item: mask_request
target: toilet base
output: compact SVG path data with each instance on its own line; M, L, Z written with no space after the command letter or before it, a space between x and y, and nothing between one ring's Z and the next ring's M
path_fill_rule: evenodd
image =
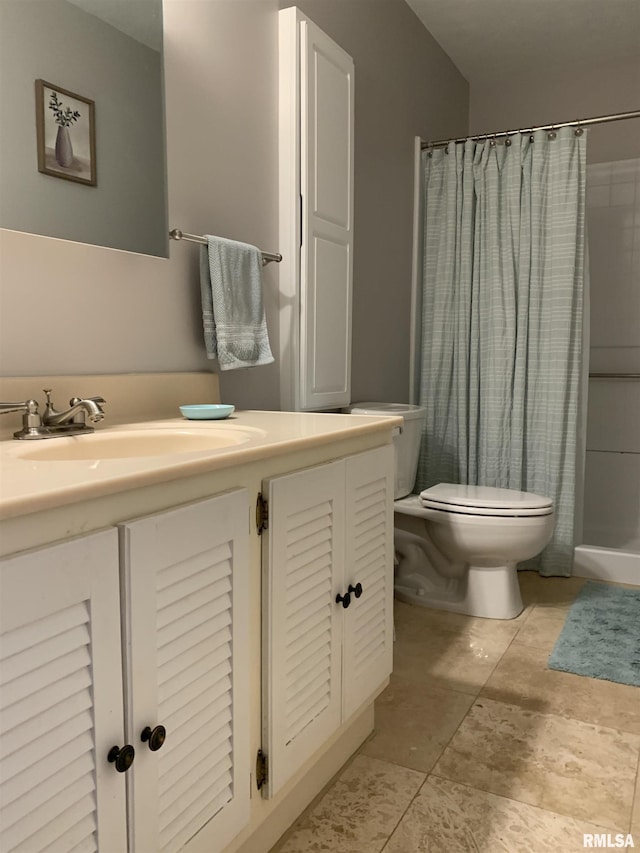
M498 619L513 619L521 613L524 607L520 591L516 565L492 567L478 567L470 566L460 577L448 578L446 583L439 588L429 588L425 584L426 578L421 574L404 575L400 578L396 578L394 586L395 597L407 603L464 614L471 616Z

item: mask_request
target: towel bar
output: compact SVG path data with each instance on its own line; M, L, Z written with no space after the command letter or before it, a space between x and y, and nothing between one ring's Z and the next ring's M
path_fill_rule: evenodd
M176 229L174 229L169 232L169 236L173 239L178 241L181 240L207 245L207 241L205 237L192 234ZM282 261L282 255L279 253L272 253L261 251L263 266L270 262L276 262L278 263Z

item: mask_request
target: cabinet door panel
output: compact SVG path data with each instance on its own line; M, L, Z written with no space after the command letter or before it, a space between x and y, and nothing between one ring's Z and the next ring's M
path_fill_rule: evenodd
M392 669L393 637L393 500L394 485L393 448L388 446L350 457L346 461L346 545L345 586L361 584L363 592L359 598L353 598L345 617L343 719L349 718L388 676Z
M106 760L111 745L123 746L122 692L117 533L111 530L10 557L0 562L0 631L0 847L3 851L86 850L126 850L125 778Z
M350 400L351 324L352 293L353 193L354 64L350 57L334 42L307 18L300 21L300 173L302 204L302 242L300 288L300 364L302 409L320 409L346 405Z
M269 779L266 795L273 796L340 724L340 647L342 608L334 602L336 595L341 591L344 554L344 470L342 463L333 463L269 480L265 485L270 505L269 529L263 534L263 738L269 761Z
M221 850L248 820L249 797L248 718L248 501L245 489L121 525L121 539L127 606L127 636L130 655L127 676L127 725L139 753L132 776L133 851L178 851L207 824ZM158 723L166 728L166 741L159 751L151 753L139 734L146 725L153 729Z

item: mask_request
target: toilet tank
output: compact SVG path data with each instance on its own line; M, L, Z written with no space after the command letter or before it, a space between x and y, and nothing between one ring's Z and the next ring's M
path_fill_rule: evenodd
M425 411L424 407L407 404L374 402L355 403L346 410L351 413L378 416L401 416L404 420L404 425L400 434L396 434L393 439L395 455L395 488L394 499L398 499L411 493L416 477L422 431L425 418Z

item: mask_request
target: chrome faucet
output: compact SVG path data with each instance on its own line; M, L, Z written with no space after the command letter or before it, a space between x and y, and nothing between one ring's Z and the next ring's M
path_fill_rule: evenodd
M88 415L89 420L94 423L101 421L105 416L102 406L106 401L100 396L82 399L74 396L70 401L70 407L66 411L60 412L56 410L50 399L51 389L44 389L47 399L46 408L42 416L38 413L38 402L32 399L22 402L0 402L0 414L7 414L13 412L23 412L23 428L13 434L14 438L25 440L42 439L81 434L94 432L94 428L86 424L85 419Z
M101 404L105 403L104 398L98 396L84 399L76 397L71 398L69 402L70 408L63 412L57 411L51 401L50 395L52 389L43 389L46 396L46 408L42 416L42 423L46 426L58 427L78 425L85 426L85 415L94 423L101 421L105 416Z

